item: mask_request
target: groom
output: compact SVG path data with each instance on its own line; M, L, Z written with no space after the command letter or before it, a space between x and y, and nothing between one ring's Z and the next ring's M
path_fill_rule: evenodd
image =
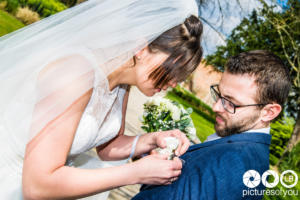
M256 190L261 191L264 187L257 175L252 177L242 176L249 170L256 170L261 176L269 167L269 146L271 141L270 128L270 122L278 116L288 95L290 87L290 80L288 70L280 59L272 53L261 50L256 50L242 53L229 59L225 67L225 71L219 84L211 86L211 92L212 96L215 101L213 109L216 114L216 118L215 127L216 133L208 137L207 141L201 144L191 146L187 152L181 158L186 161L183 167L181 176L174 182L170 185L164 186L143 186L140 193L132 199L135 200L206 200L220 199L229 200L252 199L262 199L263 193L246 193L250 190ZM258 183L257 187L254 183Z

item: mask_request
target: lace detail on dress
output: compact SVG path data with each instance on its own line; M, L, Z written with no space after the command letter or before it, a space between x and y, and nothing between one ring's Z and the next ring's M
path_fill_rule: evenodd
M95 69L95 78L93 92L90 100L83 114L77 129L73 142L69 155L67 163L68 165L72 165L72 161L76 158L78 154L85 152L95 147L107 142L116 136L121 126L122 116L122 107L124 95L126 91L126 86L118 86L113 90L109 92L109 87L107 79L102 77L103 75L100 69Z

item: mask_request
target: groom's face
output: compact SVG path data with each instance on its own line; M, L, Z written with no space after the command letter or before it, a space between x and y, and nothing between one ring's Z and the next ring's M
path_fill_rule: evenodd
M217 134L222 137L228 136L233 134L238 133L252 129L258 128L261 124L261 119L260 121L261 114L260 110L257 106L241 107L235 109L235 113L230 113L225 110L220 99L213 105L213 109L216 114L216 118L215 129ZM240 105L257 104L256 100L257 90L257 86L254 77L249 75L237 75L226 72L225 71L219 84L219 91L221 96L229 100L236 105Z

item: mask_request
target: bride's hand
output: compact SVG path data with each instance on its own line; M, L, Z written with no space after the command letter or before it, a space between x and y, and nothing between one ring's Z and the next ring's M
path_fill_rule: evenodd
M154 155L150 155L146 156L139 160L131 164L135 165L137 172L138 183L142 184L161 185L166 185L170 184L176 180L177 180L179 176L181 173L182 166L182 162L176 157L172 160L167 160L167 156L165 155L160 155L156 154Z
M177 129L175 130L171 130L167 131L157 132L153 133L154 141L157 146L158 147L162 148L166 148L166 142L164 139L164 138L169 137L174 137L178 139L179 143L175 153L176 156L179 156L185 153L189 147L190 143L189 140L184 133Z

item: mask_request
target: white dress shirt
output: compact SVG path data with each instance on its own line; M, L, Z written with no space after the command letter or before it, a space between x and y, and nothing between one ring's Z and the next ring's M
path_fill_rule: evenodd
M254 129L252 129L244 132L242 133L257 132L263 133L267 134L270 134L270 127L266 127L268 128ZM208 136L206 140L204 142L212 141L218 139L223 138L219 136L215 133L213 134Z

